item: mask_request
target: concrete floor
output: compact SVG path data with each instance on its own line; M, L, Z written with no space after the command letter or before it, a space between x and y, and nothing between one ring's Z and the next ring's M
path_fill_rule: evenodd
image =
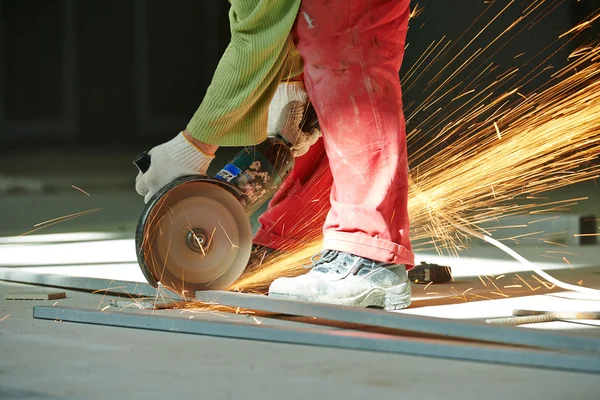
M32 318L32 305L55 304L55 300L45 301L4 301L0 307L1 315L11 314L0 323L0 399L104 399L113 397L126 398L183 398L238 399L279 398L294 399L321 398L360 399L367 398L446 399L504 399L510 397L521 399L597 399L600 382L597 376L582 374L427 358L218 338L36 320ZM58 305L97 308L102 296L70 291L66 291L69 298L58 300ZM48 292L52 289L0 282L0 294L19 292Z
M49 289L0 281L0 333L0 399L103 399L116 396L133 398L186 397L190 396L213 399L256 398L345 398L386 397L414 399L497 399L514 398L598 399L600 379L591 375L448 360L218 338L36 320L32 319L32 306L40 304L53 305L55 301L4 301L4 293L53 291ZM120 274L130 274L133 280L140 278L131 241L142 203L132 188L135 170L131 164L132 153L97 154L65 153L60 156L37 154L0 157L0 183L4 182L4 194L0 194L0 264L17 268L37 268L52 272L62 268L62 273L107 274L118 280ZM521 267L490 248L475 244L458 259L440 259L431 254L419 255L423 260L451 264L456 276L456 282L425 289L423 285L414 285L415 302L406 312L460 318L479 318L508 315L514 307L596 307L597 301L564 299L566 294L542 288L534 292L524 287L504 290L511 296L506 299L490 295L491 289L479 283L478 274L488 274L507 286L515 283L515 272L524 275ZM574 270L560 262L543 258L548 247L524 247L518 250L535 262L541 263L560 279L576 284L582 279L586 286L600 288L599 245L570 249L578 257L570 256ZM78 259L69 259L68 240L54 236L30 236L34 243L26 244L17 235L32 229L34 224L53 218L97 207L103 210L35 232L46 235L69 232L113 235L111 239L77 239L85 249ZM554 193L559 198L589 196L590 200L576 205L572 212L600 215L600 192L593 181ZM110 300L98 295L67 290L68 298L58 301L58 305L97 308ZM582 333L599 336L600 328L556 323L552 329L566 330L577 329ZM89 192L89 197L70 186L77 186ZM494 300L476 299L473 295L489 297ZM226 156L212 165L223 165ZM529 273L527 283L535 284ZM468 295L459 295L470 288Z

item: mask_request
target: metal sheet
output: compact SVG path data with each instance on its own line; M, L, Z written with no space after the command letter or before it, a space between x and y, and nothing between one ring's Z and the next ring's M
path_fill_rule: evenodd
M426 339L405 338L389 335L370 333L359 331L284 327L286 326L268 326L235 322L221 322L194 320L165 316L159 316L141 312L118 312L59 307L38 306L33 309L33 318L102 325L144 329L231 338L328 347L443 358L552 369L564 370L600 374L600 357L583 354L575 354L500 346Z
M331 320L437 335L441 336L514 345L600 353L600 339L585 336L525 329L486 324L482 322L436 318L354 307L330 305L270 298L264 295L246 294L221 291L196 292L197 300L208 303L213 302L223 305L290 315L313 317Z
M159 290L145 283L95 278L85 277L80 277L24 271L18 268L0 268L0 280L56 287L70 289L117 294L127 294L135 296L139 296L156 297L158 292L158 298L167 298L180 301L182 297L163 287Z

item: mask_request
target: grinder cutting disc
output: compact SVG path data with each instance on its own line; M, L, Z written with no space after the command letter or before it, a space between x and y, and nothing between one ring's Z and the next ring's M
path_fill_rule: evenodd
M214 290L227 288L239 277L245 268L250 257L252 242L252 229L246 210L233 194L210 179L195 177L188 177L177 180L165 188L150 200L142 214L136 234L136 244L139 264L149 283L156 287L159 282L170 289L187 297L193 297L196 290Z

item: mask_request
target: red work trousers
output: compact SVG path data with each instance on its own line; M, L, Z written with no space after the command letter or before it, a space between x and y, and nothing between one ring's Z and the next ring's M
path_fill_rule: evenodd
M408 169L405 126L402 105L399 71L403 57L409 14L409 0L303 0L293 32L295 43L304 62L304 80L307 91L319 119L323 138L305 155L298 158L291 174L271 201L267 210L259 219L261 226L254 239L254 243L284 250L309 242L323 233L323 249L338 250L379 261L414 266L414 258L409 240L408 195Z

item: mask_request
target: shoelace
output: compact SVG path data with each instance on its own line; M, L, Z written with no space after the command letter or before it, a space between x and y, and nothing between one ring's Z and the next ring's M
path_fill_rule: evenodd
M307 269L311 269L321 265L332 261L336 259L339 253L338 251L332 250L325 250L311 257L311 265L304 265L303 268Z
M333 250L325 250L311 257L311 265L304 265L303 268L308 269L312 269L327 263L334 261L340 254L340 252ZM350 272L351 274L356 275L361 268L365 267L364 262L360 262L355 264L355 265ZM334 271L339 274L341 270L337 269ZM348 262L344 261L344 266L348 266ZM331 267L324 266L324 268L331 269Z

